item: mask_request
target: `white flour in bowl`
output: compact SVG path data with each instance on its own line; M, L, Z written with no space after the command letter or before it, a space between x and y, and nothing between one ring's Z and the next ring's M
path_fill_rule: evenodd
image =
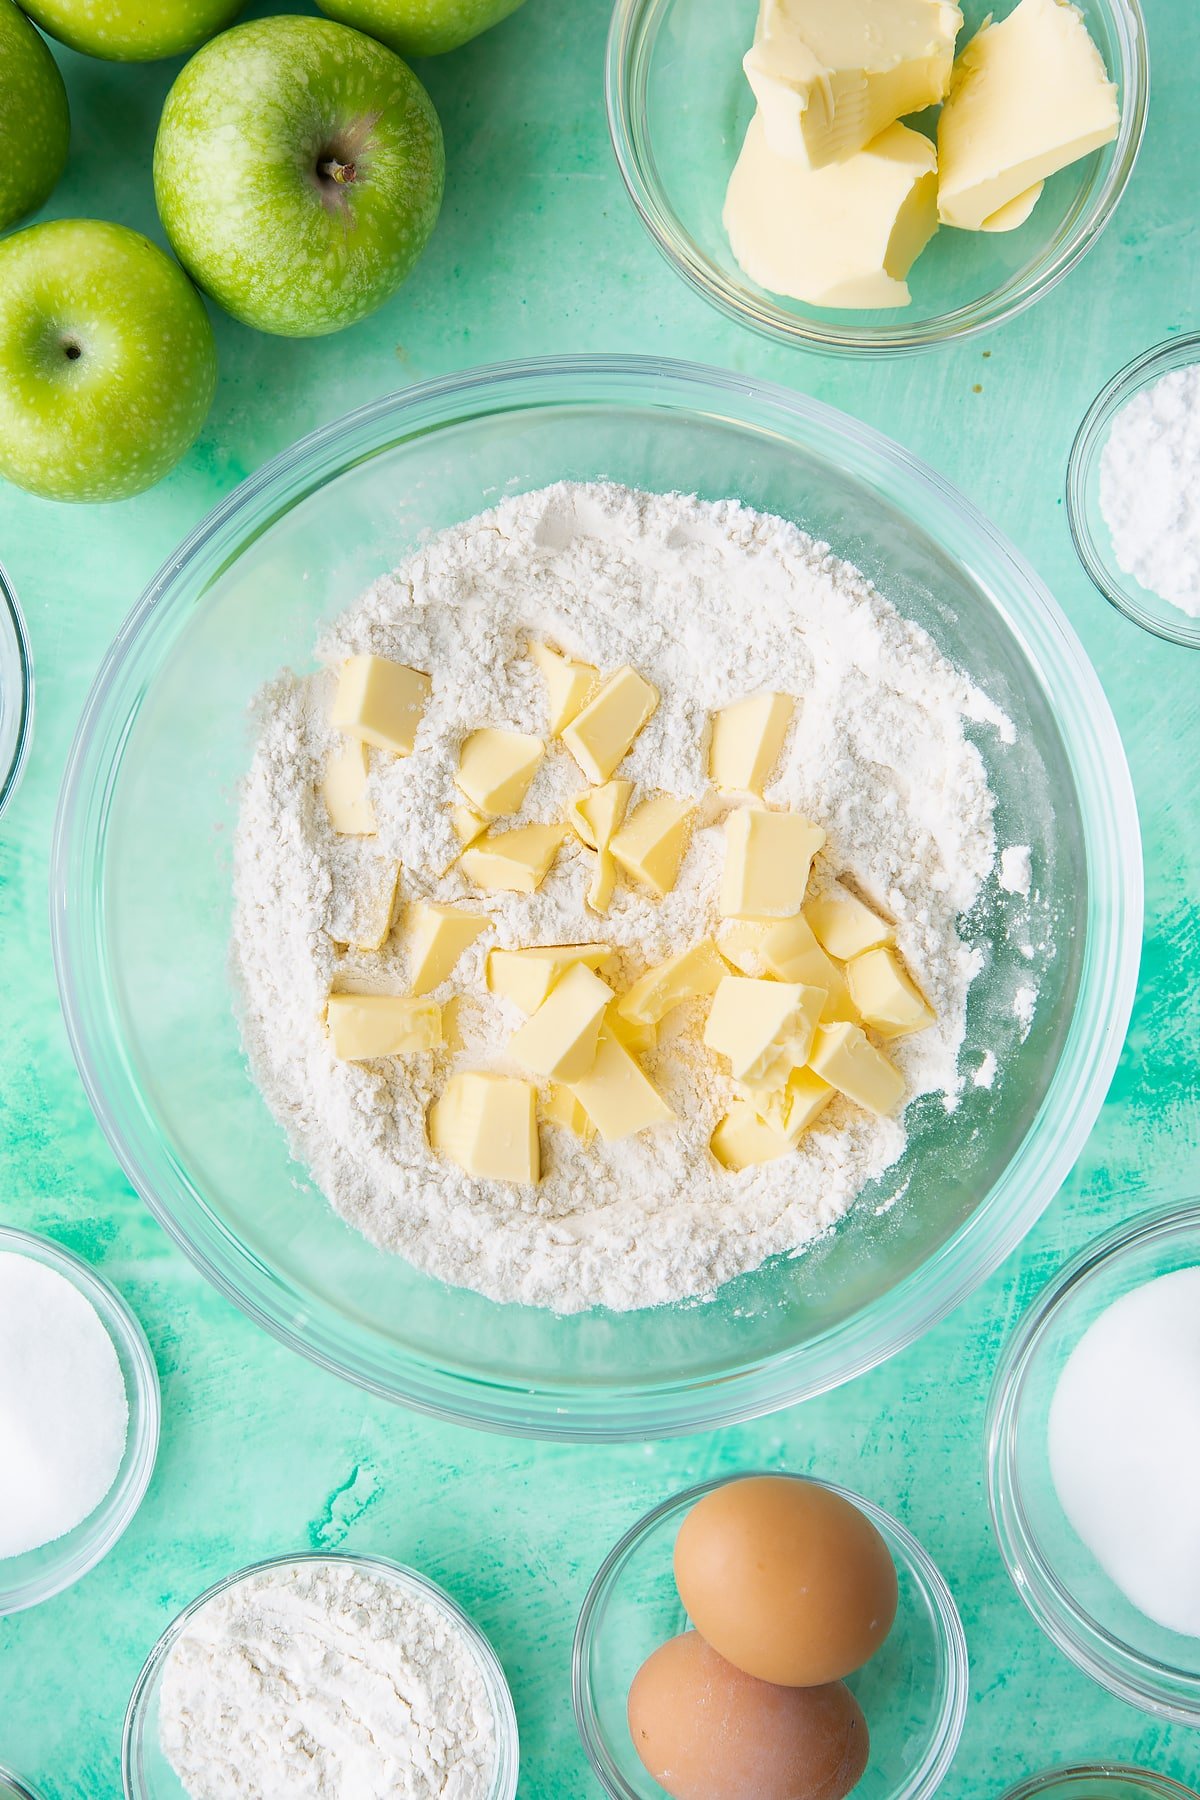
M767 687L798 696L796 720L766 799L812 818L828 833L817 882L845 872L896 920L898 946L937 1011L936 1027L889 1046L913 1094L956 1093L968 989L981 961L955 929L996 860L992 794L967 722L1012 739L1008 719L860 574L789 523L740 506L600 485L561 485L513 499L437 538L365 593L318 648L325 664L368 651L433 673L433 692L410 758L371 758L376 839L337 838L320 795L334 676L282 676L259 697L261 733L243 796L236 846L234 968L251 1071L295 1150L337 1210L369 1237L451 1284L568 1313L597 1304L624 1310L698 1295L818 1236L904 1151L905 1127L836 1100L793 1155L737 1175L720 1169L707 1145L733 1089L702 1043L693 1006L670 1014L645 1065L679 1121L616 1144L582 1143L560 1128L543 1128L543 1178L536 1189L474 1179L429 1151L424 1118L452 1066L518 1071L504 1049L522 1016L484 987L489 948L603 939L620 949L627 979L713 930L724 830L707 779L707 725L712 710ZM479 895L451 861L459 847L447 819L460 739L482 725L545 733L544 682L526 652L532 634L608 671L629 662L661 691L661 704L620 770L646 788L699 799L698 823L675 890L662 903L623 888L604 920L585 909L590 858L568 843L537 895ZM363 1065L335 1061L322 1020L331 984L403 992L409 975L405 932L397 928L380 954L339 953L354 909L391 860L402 863L401 896L467 904L493 920L434 998L462 992L463 1051ZM515 823L558 820L584 780L559 745L541 766Z
M1143 586L1193 618L1200 618L1200 362L1173 370L1137 394L1116 414L1100 462L1100 502L1119 566Z

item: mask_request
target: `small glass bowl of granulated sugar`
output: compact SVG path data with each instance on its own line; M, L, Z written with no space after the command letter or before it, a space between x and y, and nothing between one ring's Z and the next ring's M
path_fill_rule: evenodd
M1089 408L1072 447L1067 474L1067 513L1076 549L1091 580L1109 602L1141 628L1177 644L1200 648L1200 333L1174 338L1145 353L1111 379Z

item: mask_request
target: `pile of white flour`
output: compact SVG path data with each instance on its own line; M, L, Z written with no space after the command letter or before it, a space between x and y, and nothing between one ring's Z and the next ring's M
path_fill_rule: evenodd
M1100 461L1100 503L1120 568L1191 618L1200 618L1200 362L1173 370L1136 396L1117 413Z
M797 696L796 719L766 801L798 810L827 830L818 884L844 873L896 920L898 946L936 1009L936 1027L890 1047L913 1093L954 1092L968 987L980 963L955 930L994 864L993 797L966 722L1013 735L999 711L858 573L790 524L740 506L598 485L562 484L514 499L440 536L367 592L318 649L327 664L367 651L431 672L434 688L411 758L372 757L371 792L380 831L375 839L337 838L320 796L334 674L279 678L260 698L261 735L245 787L237 837L234 959L246 1045L256 1082L332 1205L367 1236L448 1282L567 1313L597 1304L624 1310L697 1295L819 1235L904 1151L905 1129L837 1099L791 1157L735 1175L720 1169L707 1147L732 1087L702 1043L694 1006L670 1014L646 1066L679 1121L610 1146L543 1127L543 1178L536 1190L474 1179L430 1153L424 1115L454 1065L518 1072L504 1048L522 1016L485 990L489 948L603 939L621 949L624 979L714 930L725 810L707 784L709 714L764 688ZM621 767L642 789L698 798L698 823L675 890L662 902L622 888L604 920L584 906L591 857L570 841L536 895L480 895L451 862L459 847L447 820L460 739L482 725L546 733L544 682L526 654L531 634L609 672L628 662L661 690L661 704ZM322 1019L330 987L405 991L409 967L402 927L379 954L341 953L363 901L387 882L389 861L402 863L401 901L430 897L488 912L493 921L435 997L462 992L464 1050L361 1066L334 1060ZM515 822L557 821L585 783L567 752L552 747Z
M497 1752L494 1715L474 1649L463 1631L429 1601L409 1594L386 1576L333 1559L275 1566L235 1583L201 1608L178 1639L164 1667L159 1714L160 1745L192 1800L292 1800L486 1800L492 1790Z

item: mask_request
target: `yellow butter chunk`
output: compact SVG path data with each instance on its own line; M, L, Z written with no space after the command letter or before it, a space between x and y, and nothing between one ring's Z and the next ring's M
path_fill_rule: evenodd
M838 965L823 950L804 914L765 926L759 944L761 967L775 979L824 988L826 998L821 1014L822 1023L837 1020L857 1020L858 1016L846 979Z
M884 945L865 952L848 963L846 973L854 1004L864 1023L884 1037L897 1037L924 1029L935 1022L934 1012L891 948Z
M704 1032L704 1044L729 1060L733 1076L754 1086L770 1086L785 1081L791 1070L808 1062L825 992L804 985L726 975L716 990Z
M798 1068L793 1070L783 1085L768 1089L746 1087L746 1098L762 1119L781 1135L791 1147L795 1147L803 1135L818 1119L834 1097L835 1089L809 1068Z
M369 855L351 869L337 872L328 927L334 940L363 952L374 952L382 948L390 935L394 919L401 867L393 860Z
M737 1100L716 1128L710 1141L712 1153L725 1169L735 1172L774 1161L787 1154L791 1148L786 1138L760 1117L752 1105L743 1100Z
M373 655L355 655L343 663L331 713L331 725L362 742L404 757L410 754L432 687L430 676L400 664Z
M850 157L899 119L941 101L950 81L956 39L964 21L959 7L944 0L761 0L755 42L742 64L759 107L768 140L777 154L816 167Z
M592 665L576 661L542 643L530 641L529 654L545 678L548 701L550 735L558 737L577 716L591 696L598 683L598 670Z
M534 1074L566 1084L579 1080L590 1071L596 1059L601 1024L613 996L612 990L592 971L579 962L566 971L540 1006L510 1040L511 1056Z
M540 1178L540 1154L536 1110L536 1089L530 1082L490 1073L466 1071L452 1075L443 1093L428 1111L428 1133L431 1146L474 1177L535 1185Z
M711 939L704 939L647 971L617 1002L617 1011L626 1019L656 1026L672 1008L690 999L706 997L714 993L726 974L726 967Z
M937 151L923 134L896 123L848 160L813 170L777 155L767 144L759 114L752 120L728 186L723 217L732 252L745 273L763 288L816 306L854 310L904 307L912 300L906 276L937 229Z
M811 1067L824 1081L869 1111L882 1115L894 1113L904 1096L904 1079L899 1071L866 1037L861 1028L851 1023L818 1026L809 1059Z
M984 232L1003 233L1015 230L1025 223L1032 214L1044 190L1045 182L1041 181L984 220L980 228Z
M666 794L641 803L611 839L611 856L626 874L647 886L661 899L675 886L688 841L695 806Z
M597 785L608 781L657 707L659 700L658 691L629 666L624 666L606 682L562 733L562 739L589 781Z
M892 926L863 901L845 889L837 888L809 901L804 909L804 914L819 943L830 956L845 962L880 944L890 941L894 935Z
M330 752L325 769L322 790L330 822L336 832L346 835L372 835L378 830L368 791L369 746L357 740L348 740Z
M726 822L725 859L719 897L719 911L723 917L757 920L788 919L801 911L814 857L825 843L825 831L796 814L747 809L732 813Z
M462 1021L464 1006L463 996L457 994L452 996L442 1004L442 1035L444 1048L455 1053L462 1051L464 1047L464 1036L462 1028Z
M655 1024L629 1018L621 1014L616 1003L608 1008L603 1029L614 1037L634 1056L642 1056L655 1049L658 1041L658 1032Z
M543 1116L549 1121L569 1130L586 1144L594 1138L595 1129L585 1110L568 1088L552 1083L542 1103Z
M654 1125L671 1122L675 1115L631 1055L615 1037L602 1030L595 1061L589 1074L571 1085L571 1090L604 1140L617 1141Z
M489 819L470 805L461 804L452 807L450 814L451 826L462 845L467 846L473 843L487 830Z
M519 949L493 949L489 954L487 964L487 984L490 991L510 1000L529 1017L541 1006L557 982L574 966L582 965L595 972L608 971L616 958L611 946L597 943L554 946L537 946Z
M469 880L483 891L537 892L562 844L568 828L556 825L530 825L499 834L489 833L463 852L459 865Z
M967 229L987 229L1009 208L1028 201L1030 190L1043 180L1116 138L1121 120L1118 94L1080 11L1065 0L1022 0L1006 17L986 25L965 47L954 69L949 94L939 119L939 214L945 224Z
M533 736L490 728L476 731L465 739L460 747L459 768L454 780L473 807L489 819L516 812L521 806L533 777L545 753L544 740Z
M747 792L760 796L779 758L794 709L794 699L784 694L766 693L751 697L724 708L713 716L710 752L710 776L715 786L724 791Z
M616 867L610 852L612 837L623 821L635 785L630 781L613 779L578 796L569 808L569 821L580 841L597 853L597 861L587 894L587 902L592 911L602 914L608 911L616 885Z
M768 921L734 920L723 925L718 943L720 953L725 962L744 975L761 976L765 971L763 956L763 945L771 925Z
M327 1019L335 1054L339 1059L357 1061L399 1055L409 1055L438 1048L442 1042L441 1008L427 1000L382 994L332 994L328 1000Z
M414 903L409 912L412 992L417 995L428 993L448 977L462 954L491 923L487 916L475 914L453 907L423 901Z

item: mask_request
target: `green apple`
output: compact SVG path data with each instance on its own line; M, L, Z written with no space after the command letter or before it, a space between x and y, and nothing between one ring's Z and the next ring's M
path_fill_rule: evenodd
M122 226L94 221L57 221L35 225L0 242L0 475L38 495L63 500L109 500L127 497L152 485L174 465L198 434L213 398L216 378L216 343L202 299L178 265L148 239Z
M69 112L64 82L49 48L13 0L0 0L0 231L39 206L49 197L66 163L69 135Z
M233 21L245 0L143 0L21 0L25 11L49 34L77 51L115 61L150 61L191 51Z
M441 54L458 48L513 13L524 0L316 0L323 13L375 36L405 56Z
M444 179L444 153L440 123L425 88L402 60L370 37L323 19L283 16L237 26L208 44L185 66L167 97L154 151L154 185L160 215L173 247L199 284L236 318L261 330L288 336L316 336L350 325L378 308L403 282L428 242L440 209Z

